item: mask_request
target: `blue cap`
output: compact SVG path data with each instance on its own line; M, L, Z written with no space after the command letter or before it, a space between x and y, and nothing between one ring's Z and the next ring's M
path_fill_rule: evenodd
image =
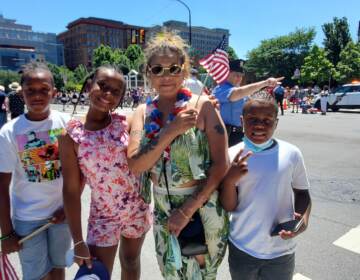
M93 260L92 263L92 268L90 269L84 264L81 266L76 275L74 279L75 280L80 278L85 280L86 279L97 279L97 278L101 280L110 280L110 276L104 264L99 261Z

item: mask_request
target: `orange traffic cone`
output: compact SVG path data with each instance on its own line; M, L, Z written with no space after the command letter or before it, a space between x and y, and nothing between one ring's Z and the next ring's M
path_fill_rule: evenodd
M286 110L287 110L287 101L286 97L283 101L283 109Z

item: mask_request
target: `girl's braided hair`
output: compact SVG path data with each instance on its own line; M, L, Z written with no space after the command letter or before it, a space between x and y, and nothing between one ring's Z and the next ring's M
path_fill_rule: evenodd
M101 66L100 66L93 71L89 73L87 77L85 78L80 91L79 96L73 110L72 114L73 116L76 111L76 108L79 103L80 99L80 95L85 92L85 91L88 87L94 83L94 79L101 70L109 70L117 72L123 75L123 72L117 67L113 65L103 65ZM125 94L126 88L126 82L124 82L122 86L122 96L120 101L117 107L120 105Z

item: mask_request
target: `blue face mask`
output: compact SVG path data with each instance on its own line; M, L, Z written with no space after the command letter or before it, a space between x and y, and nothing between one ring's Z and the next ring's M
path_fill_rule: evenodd
M261 152L262 151L268 148L272 145L273 145L274 141L273 139L270 139L263 143L259 144L254 143L246 136L244 136L243 141L245 145L246 148L255 153Z

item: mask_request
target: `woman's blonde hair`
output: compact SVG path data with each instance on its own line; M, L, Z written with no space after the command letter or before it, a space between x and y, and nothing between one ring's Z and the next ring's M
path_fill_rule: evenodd
M190 61L189 56L187 52L188 46L181 37L171 32L167 31L161 31L151 38L147 45L145 49L146 73L148 75L148 68L151 64L152 59L157 55L167 55L173 53L177 54L183 67L183 71L185 78L189 78L190 68Z

